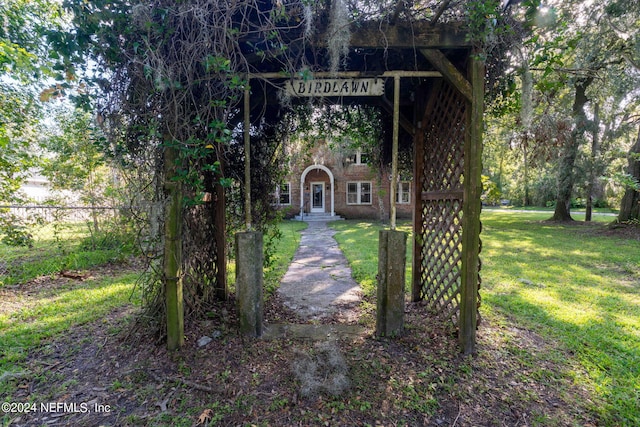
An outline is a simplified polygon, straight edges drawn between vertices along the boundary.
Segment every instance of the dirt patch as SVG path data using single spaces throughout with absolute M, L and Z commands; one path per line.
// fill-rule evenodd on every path
M 598 231 L 598 234 L 618 237 L 623 239 L 640 240 L 640 224 L 630 224 L 610 224 Z
M 7 398 L 14 402 L 44 404 L 49 411 L 39 411 L 4 418 L 14 426 L 88 426 L 259 425 L 272 426 L 313 425 L 508 426 L 543 425 L 547 426 L 596 425 L 597 421 L 589 410 L 589 393 L 573 388 L 567 364 L 544 360 L 545 348 L 554 346 L 532 332 L 519 328 L 502 319 L 499 326 L 485 317 L 479 332 L 477 357 L 461 357 L 453 329 L 430 316 L 421 305 L 408 304 L 405 335 L 395 339 L 375 339 L 370 326 L 371 313 L 361 311 L 360 324 L 371 332 L 354 338 L 333 340 L 330 348 L 340 356 L 333 363 L 324 341 L 284 339 L 280 340 L 247 339 L 238 335 L 233 301 L 211 307 L 211 318 L 187 325 L 186 346 L 177 353 L 169 353 L 147 332 L 130 329 L 131 310 L 118 310 L 98 322 L 71 330 L 66 335 L 48 342 L 29 357 L 26 376 L 11 379 L 15 392 Z M 275 296 L 265 306 L 267 321 L 304 323 Z M 313 388 L 304 378 L 332 378 L 332 374 L 321 369 L 335 369 L 342 383 Z M 301 376 L 295 372 L 304 361 L 315 374 Z M 213 339 L 207 344 L 199 347 L 198 342 L 204 335 Z M 325 323 L 344 320 L 339 313 Z
M 640 240 L 640 224 L 630 223 L 615 223 L 612 217 L 612 221 L 608 223 L 598 222 L 572 221 L 556 221 L 548 220 L 540 221 L 540 223 L 547 223 L 565 226 L 574 227 L 582 233 L 599 236 L 610 236 L 623 239 Z

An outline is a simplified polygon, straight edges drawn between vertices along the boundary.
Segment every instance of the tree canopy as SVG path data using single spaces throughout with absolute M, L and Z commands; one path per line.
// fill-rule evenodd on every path
M 522 43 L 515 44 L 511 58 L 515 73 L 506 74 L 509 91 L 494 104 L 495 112 L 516 123 L 518 127 L 510 129 L 496 120 L 494 127 L 497 146 L 489 145 L 486 171 L 503 191 L 503 197 L 522 204 L 555 205 L 554 220 L 571 220 L 570 210 L 572 206 L 587 206 L 588 212 L 593 204 L 617 206 L 620 195 L 622 165 L 625 157 L 620 155 L 630 147 L 637 128 L 639 74 L 636 64 L 640 56 L 638 24 L 640 17 L 636 3 L 623 1 L 594 2 L 577 1 L 573 2 L 547 2 L 525 21 L 531 23 Z M 509 168 L 516 167 L 508 171 L 504 168 L 506 158 Z

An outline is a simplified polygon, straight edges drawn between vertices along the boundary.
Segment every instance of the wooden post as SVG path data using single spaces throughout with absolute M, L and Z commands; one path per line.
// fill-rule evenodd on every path
M 395 230 L 380 230 L 379 235 L 379 244 L 377 296 L 376 331 L 376 336 L 398 336 L 402 334 L 404 327 L 404 296 L 406 261 L 406 233 Z
M 473 96 L 467 112 L 467 131 L 465 135 L 464 152 L 464 183 L 462 251 L 461 296 L 459 323 L 459 338 L 461 348 L 464 354 L 470 354 L 475 352 L 478 309 L 478 285 L 479 265 L 481 196 L 482 188 L 481 178 L 482 160 L 484 97 L 484 78 L 485 70 L 484 63 L 479 59 L 477 50 L 470 56 L 471 62 L 469 71 Z
M 163 268 L 165 287 L 166 319 L 167 323 L 167 350 L 176 350 L 184 345 L 184 308 L 182 274 L 182 186 L 180 182 L 172 179 L 175 175 L 175 165 L 177 158 L 177 149 L 168 146 L 164 151 L 164 186 L 168 199 L 168 205 L 165 210 L 164 235 L 165 233 Z
M 422 216 L 422 180 L 424 165 L 423 166 L 424 152 L 424 126 L 417 129 L 414 139 L 414 148 L 413 152 L 414 156 L 412 193 L 413 203 L 413 238 L 412 245 L 413 249 L 412 264 L 412 272 L 411 301 L 416 302 L 420 301 L 422 297 L 422 286 L 421 279 L 422 249 L 423 245 L 421 237 L 422 225 L 423 221 Z
M 398 181 L 398 150 L 399 128 L 399 115 L 400 93 L 400 76 L 396 75 L 394 78 L 394 101 L 393 124 L 392 162 L 391 184 L 390 199 L 390 226 L 391 230 L 396 230 L 396 218 L 397 214 L 396 201 L 396 196 Z
M 216 286 L 215 290 L 217 299 L 225 301 L 228 299 L 228 292 L 226 268 L 226 263 L 227 259 L 226 254 L 226 205 L 225 190 L 221 183 L 217 182 L 215 185 L 215 196 L 214 215 L 216 250 Z M 219 178 L 223 176 L 223 162 L 220 161 L 221 168 Z
M 248 78 L 247 80 L 244 93 L 244 142 L 245 164 L 245 221 L 247 230 L 251 230 L 252 226 L 251 201 L 251 167 L 250 156 L 251 152 L 250 147 L 250 83 Z
M 236 291 L 240 331 L 244 335 L 258 337 L 262 335 L 263 311 L 263 238 L 262 233 L 255 231 L 247 231 L 236 234 Z

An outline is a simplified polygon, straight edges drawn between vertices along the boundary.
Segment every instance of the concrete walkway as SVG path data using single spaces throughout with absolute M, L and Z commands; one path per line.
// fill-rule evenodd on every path
M 308 228 L 302 231 L 300 245 L 296 252 L 287 272 L 282 279 L 278 292 L 286 306 L 295 311 L 305 320 L 318 320 L 332 316 L 338 313 L 342 319 L 350 320 L 348 313 L 356 313 L 355 309 L 360 302 L 361 294 L 360 286 L 351 278 L 351 270 L 345 257 L 334 238 L 335 231 L 329 228 L 324 221 L 309 222 Z

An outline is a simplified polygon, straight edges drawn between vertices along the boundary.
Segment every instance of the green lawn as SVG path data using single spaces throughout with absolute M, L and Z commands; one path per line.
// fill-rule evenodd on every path
M 488 210 L 483 213 L 482 315 L 492 323 L 512 325 L 533 331 L 544 339 L 546 345 L 539 347 L 539 354 L 522 353 L 522 361 L 551 361 L 559 367 L 558 371 L 577 387 L 590 393 L 589 409 L 598 414 L 603 426 L 640 426 L 640 241 L 608 235 L 601 227 L 581 224 L 563 225 L 542 222 L 549 214 L 510 212 Z M 4 293 L 15 300 L 4 300 L 0 312 L 0 372 L 13 373 L 24 370 L 27 354 L 48 341 L 82 324 L 98 320 L 112 310 L 129 304 L 137 275 L 129 273 L 115 277 L 102 277 L 41 289 L 37 292 L 13 296 L 6 287 Z M 354 275 L 369 296 L 375 295 L 375 276 L 377 272 L 377 242 L 380 225 L 359 221 L 340 221 L 332 224 L 338 231 L 336 237 L 352 266 Z M 284 222 L 281 227 L 282 238 L 273 246 L 272 261 L 265 272 L 265 286 L 273 290 L 286 270 L 299 242 L 299 231 L 306 225 L 298 222 Z M 407 285 L 411 277 L 411 237 L 407 250 Z M 9 396 L 12 389 L 2 382 L 0 393 Z M 411 224 L 404 222 L 398 227 L 409 233 Z M 539 375 L 550 375 L 541 369 Z M 545 379 L 530 378 L 531 382 Z
M 565 225 L 544 222 L 549 213 L 522 213 L 488 210 L 483 213 L 482 286 L 482 312 L 490 318 L 504 318 L 520 326 L 535 331 L 549 341 L 558 343 L 561 354 L 548 354 L 549 359 L 562 361 L 578 385 L 592 391 L 594 396 L 592 410 L 598 413 L 606 426 L 640 426 L 640 241 L 608 235 L 601 227 L 583 224 Z M 352 266 L 354 277 L 361 282 L 366 293 L 373 295 L 377 270 L 377 231 L 382 227 L 366 222 L 346 221 L 331 224 L 340 232 L 336 237 Z M 612 217 L 596 216 L 597 221 L 610 221 Z M 404 223 L 400 228 L 408 231 L 409 225 Z M 408 256 L 408 281 L 411 274 Z M 566 361 L 564 354 L 572 355 Z
M 113 310 L 128 304 L 138 304 L 140 299 L 139 292 L 134 292 L 139 273 L 133 272 L 112 277 L 90 278 L 82 282 L 71 282 L 40 290 L 31 294 L 15 296 L 8 296 L 0 307 L 0 372 L 20 372 L 29 353 L 38 348 L 48 339 L 56 337 L 83 324 L 99 320 Z M 0 383 L 0 394 L 4 393 L 5 383 Z
M 111 232 L 102 234 L 98 236 L 91 236 L 86 223 L 80 222 L 73 223 L 53 224 L 36 227 L 32 231 L 34 238 L 32 247 L 17 247 L 0 243 L 0 287 L 24 282 L 42 276 L 54 274 L 64 270 L 80 270 L 112 261 L 125 259 L 134 251 L 130 243 L 122 241 L 117 233 Z
M 372 297 L 376 294 L 376 277 L 378 265 L 378 237 L 379 231 L 389 227 L 377 222 L 370 222 L 353 220 L 331 222 L 330 226 L 339 232 L 334 236 L 349 261 L 354 279 L 359 282 L 365 294 Z M 412 257 L 411 234 L 411 223 L 406 221 L 398 221 L 397 229 L 408 233 L 407 246 L 407 261 L 406 284 L 408 291 L 411 281 L 411 261 Z
M 287 270 L 299 245 L 301 236 L 300 232 L 308 226 L 305 222 L 284 220 L 280 223 L 270 245 L 269 243 L 270 235 L 264 237 L 265 252 L 268 252 L 265 257 L 267 264 L 264 269 L 264 282 L 266 297 L 274 292 L 278 287 L 281 279 Z M 231 292 L 235 292 L 235 259 L 230 259 L 227 266 L 227 281 Z

